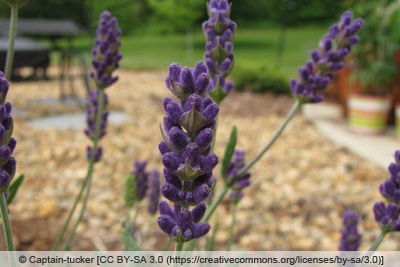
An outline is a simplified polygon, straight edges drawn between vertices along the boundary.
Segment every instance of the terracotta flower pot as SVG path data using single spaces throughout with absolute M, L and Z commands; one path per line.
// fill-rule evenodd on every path
M 348 104 L 348 112 L 349 126 L 352 131 L 358 133 L 368 135 L 376 135 L 385 132 L 388 115 L 389 110 L 391 102 L 389 97 L 375 96 L 366 95 L 358 94 L 354 94 L 349 97 Z

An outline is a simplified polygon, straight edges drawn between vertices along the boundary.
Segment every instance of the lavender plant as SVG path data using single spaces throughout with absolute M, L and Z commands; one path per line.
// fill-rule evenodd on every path
M 121 32 L 118 26 L 118 21 L 109 11 L 105 11 L 100 15 L 99 24 L 97 30 L 97 38 L 95 42 L 95 47 L 92 51 L 93 58 L 92 63 L 94 70 L 91 74 L 91 78 L 95 81 L 96 89 L 91 90 L 88 98 L 87 109 L 87 124 L 88 128 L 84 131 L 86 135 L 91 141 L 92 145 L 87 147 L 87 157 L 89 164 L 87 173 L 80 190 L 66 221 L 60 235 L 53 249 L 57 250 L 63 240 L 79 201 L 82 199 L 82 206 L 77 219 L 73 226 L 63 247 L 64 250 L 68 248 L 76 231 L 77 227 L 83 216 L 90 195 L 91 185 L 94 169 L 94 165 L 101 160 L 102 153 L 102 149 L 99 145 L 100 138 L 105 137 L 108 114 L 106 107 L 108 100 L 105 90 L 117 81 L 118 77 L 113 75 L 114 71 L 119 67 L 119 62 L 122 58 L 122 54 L 119 51 L 121 44 L 120 40 Z
M 147 196 L 148 204 L 147 211 L 152 216 L 156 214 L 160 195 L 160 176 L 156 168 L 149 172 L 146 171 L 147 163 L 146 161 L 136 161 L 134 164 L 134 168 L 131 174 L 126 177 L 124 185 L 124 199 L 126 211 L 126 218 L 124 224 L 124 228 L 122 236 L 127 250 L 138 250 L 140 249 L 135 236 L 138 231 L 137 219 L 140 213 L 139 205 Z M 131 217 L 131 211 L 134 207 L 134 216 L 132 221 Z
M 232 239 L 237 205 L 244 196 L 243 189 L 250 185 L 250 170 L 275 142 L 301 106 L 308 103 L 318 103 L 324 100 L 321 91 L 326 89 L 333 78 L 333 74 L 343 68 L 345 58 L 359 40 L 356 34 L 364 24 L 361 18 L 353 20 L 350 12 L 345 12 L 338 23 L 333 25 L 321 41 L 318 49 L 311 52 L 311 59 L 299 71 L 299 79 L 290 81 L 290 85 L 295 101 L 293 106 L 286 118 L 273 137 L 247 165 L 244 160 L 245 152 L 236 150 L 237 130 L 233 127 L 221 162 L 213 151 L 216 123 L 220 103 L 235 86 L 227 78 L 233 67 L 234 60 L 232 39 L 236 28 L 236 23 L 229 19 L 231 7 L 227 0 L 211 0 L 207 7 L 209 18 L 203 25 L 203 30 L 207 40 L 204 62 L 198 62 L 193 68 L 181 67 L 177 62 L 170 65 L 166 85 L 174 97 L 165 98 L 163 104 L 165 114 L 161 128 L 162 140 L 158 147 L 162 158 L 164 181 L 160 186 L 159 175 L 155 170 L 149 173 L 145 171 L 147 163 L 138 161 L 134 165 L 134 170 L 125 181 L 124 195 L 127 212 L 126 227 L 131 226 L 129 211 L 133 206 L 137 208 L 139 203 L 148 195 L 148 210 L 150 214 L 156 214 L 160 191 L 169 202 L 164 200 L 158 203 L 159 216 L 157 221 L 160 228 L 175 242 L 177 251 L 182 250 L 185 243 L 189 243 L 189 249 L 196 240 L 206 235 L 212 228 L 208 221 L 229 191 L 234 209 L 230 236 Z M 96 46 L 92 52 L 94 72 L 90 74 L 96 85 L 96 89 L 92 90 L 88 98 L 86 135 L 92 143 L 87 149 L 88 171 L 65 225 L 55 246 L 57 250 L 63 240 L 79 201 L 83 198 L 83 205 L 63 248 L 67 249 L 84 212 L 89 196 L 95 163 L 101 161 L 103 151 L 98 142 L 106 135 L 108 113 L 106 108 L 108 100 L 105 90 L 117 81 L 118 77 L 113 75 L 121 60 L 118 21 L 106 10 L 101 14 L 97 35 Z M 8 251 L 13 249 L 11 230 L 8 220 L 5 196 L 15 172 L 16 162 L 12 155 L 17 141 L 12 137 L 13 123 L 10 103 L 4 103 L 9 85 L 3 74 L 0 74 L 0 98 L 3 102 L 0 106 L 0 204 Z M 382 230 L 381 234 L 370 250 L 375 251 L 387 233 L 400 230 L 399 208 L 400 198 L 400 151 L 395 152 L 395 162 L 389 166 L 390 178 L 380 186 L 380 191 L 389 203 L 378 202 L 374 206 L 373 211 L 376 219 Z M 340 250 L 357 250 L 361 242 L 361 235 L 356 228 L 360 217 L 352 211 L 344 212 Z M 207 208 L 206 203 L 217 181 L 214 170 L 220 161 L 223 188 Z M 229 250 L 232 243 L 231 238 L 228 244 Z
M 317 103 L 323 100 L 320 91 L 326 89 L 332 79 L 333 73 L 343 68 L 345 56 L 349 54 L 352 46 L 356 44 L 359 40 L 356 34 L 361 28 L 363 24 L 362 19 L 352 20 L 351 12 L 344 12 L 338 24 L 334 24 L 320 42 L 320 48 L 311 52 L 311 61 L 307 62 L 305 66 L 299 69 L 300 80 L 292 80 L 290 84 L 294 96 L 296 100 L 292 109 L 283 123 L 269 143 L 246 165 L 235 171 L 235 175 L 227 180 L 229 163 L 233 155 L 236 143 L 236 128 L 234 127 L 223 158 L 222 175 L 224 182 L 224 187 L 218 196 L 212 203 L 207 211 L 201 203 L 209 194 L 211 174 L 206 177 L 207 184 L 205 192 L 198 200 L 191 200 L 199 194 L 193 190 L 193 184 L 197 182 L 198 172 L 195 166 L 202 164 L 202 159 L 192 157 L 185 152 L 187 145 L 197 141 L 197 131 L 201 130 L 203 126 L 192 128 L 202 116 L 192 111 L 198 110 L 194 105 L 187 107 L 186 101 L 193 92 L 203 96 L 206 92 L 212 94 L 212 90 L 220 86 L 231 69 L 233 60 L 231 39 L 236 26 L 229 18 L 230 6 L 226 0 L 215 0 L 208 3 L 209 20 L 202 25 L 207 38 L 205 59 L 208 72 L 213 79 L 211 85 L 195 75 L 200 71 L 186 69 L 174 63 L 170 66 L 167 86 L 177 98 L 181 100 L 181 106 L 171 99 L 165 99 L 164 108 L 166 112 L 162 134 L 164 140 L 160 145 L 160 151 L 163 156 L 164 174 L 166 182 L 161 189 L 164 196 L 175 204 L 172 210 L 166 202 L 161 202 L 159 207 L 161 216 L 158 221 L 161 229 L 176 241 L 176 249 L 181 251 L 183 243 L 202 236 L 208 232 L 210 227 L 207 222 L 228 191 L 238 185 L 243 186 L 248 183 L 248 171 L 268 150 L 275 142 L 301 105 L 308 103 Z M 219 104 L 226 94 L 217 93 L 218 97 L 214 97 L 214 101 Z M 194 235 L 197 225 L 201 225 L 201 231 Z M 192 212 L 187 208 L 191 205 L 197 205 Z M 199 214 L 193 213 L 197 207 L 201 207 Z M 203 91 L 203 84 L 207 84 L 207 91 Z M 215 120 L 210 123 L 214 129 Z M 203 223 L 199 222 L 204 214 Z M 185 115 L 189 111 L 194 115 Z M 202 88 L 199 93 L 196 87 Z M 217 104 L 213 103 L 215 107 L 217 111 Z M 193 122 L 188 122 L 189 117 Z M 193 240 L 190 247 L 194 246 Z M 196 67 L 203 65 L 198 63 Z M 202 106 L 199 101 L 198 107 Z

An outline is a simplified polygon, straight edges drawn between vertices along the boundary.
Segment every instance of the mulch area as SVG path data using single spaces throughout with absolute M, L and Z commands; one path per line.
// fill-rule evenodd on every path
M 371 211 L 373 203 L 382 200 L 377 187 L 387 176 L 387 171 L 355 155 L 345 148 L 331 142 L 317 130 L 299 113 L 285 131 L 280 139 L 252 170 L 252 185 L 244 191 L 246 195 L 239 205 L 233 250 L 337 250 L 341 226 L 341 213 L 349 207 L 359 212 L 363 218 L 359 229 L 364 233 L 362 249 L 367 249 L 379 232 Z M 18 162 L 17 175 L 24 173 L 27 178 L 10 209 L 10 213 L 16 245 L 19 250 L 51 250 L 58 233 L 86 174 L 85 148 L 89 142 L 82 131 L 53 129 L 45 130 L 34 128 L 28 123 L 29 119 L 48 115 L 83 112 L 82 106 L 54 101 L 44 101 L 48 99 L 57 99 L 59 95 L 59 82 L 53 79 L 49 81 L 23 82 L 13 82 L 8 100 L 13 103 L 15 120 L 14 134 L 18 141 L 15 156 Z M 157 71 L 137 72 L 119 71 L 120 81 L 109 89 L 110 111 L 120 111 L 129 115 L 130 120 L 118 125 L 109 125 L 107 135 L 101 142 L 104 152 L 103 160 L 96 167 L 89 204 L 72 246 L 72 250 L 91 250 L 96 249 L 119 250 L 123 248 L 120 233 L 125 214 L 122 195 L 124 177 L 132 170 L 134 160 L 147 160 L 149 169 L 162 169 L 157 146 L 161 139 L 159 127 L 163 117 L 162 102 L 163 98 L 170 95 L 164 84 L 166 73 Z M 238 126 L 238 149 L 246 150 L 246 159 L 250 160 L 271 137 L 294 101 L 288 96 L 278 96 L 247 93 L 233 93 L 222 103 L 217 138 L 216 154 L 222 156 L 232 125 Z M 166 236 L 156 226 L 156 217 L 147 216 L 143 202 L 137 222 L 140 234 L 136 236 L 146 250 L 161 250 Z M 213 229 L 218 224 L 219 230 L 216 239 L 216 249 L 225 250 L 227 241 L 231 207 L 227 199 L 218 209 L 211 222 Z M 388 250 L 400 249 L 400 244 L 394 234 L 385 240 L 381 248 Z M 222 182 L 218 181 L 216 191 L 221 187 Z M 80 90 L 78 84 L 75 89 Z

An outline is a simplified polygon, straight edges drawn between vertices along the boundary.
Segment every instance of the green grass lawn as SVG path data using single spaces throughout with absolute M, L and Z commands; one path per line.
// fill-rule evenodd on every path
M 234 44 L 235 62 L 236 66 L 244 67 L 249 66 L 264 66 L 277 69 L 289 78 L 297 75 L 297 70 L 299 66 L 303 65 L 308 58 L 310 50 L 318 46 L 318 42 L 327 30 L 326 26 L 311 26 L 287 29 L 285 33 L 285 43 L 283 55 L 280 62 L 277 58 L 278 42 L 280 34 L 279 28 L 274 27 L 240 28 L 240 25 L 235 35 Z M 167 69 L 172 62 L 177 62 L 183 65 L 192 66 L 198 61 L 203 59 L 205 39 L 201 31 L 197 31 L 189 38 L 185 35 L 166 35 L 162 36 L 146 35 L 122 36 L 122 52 L 124 57 L 120 64 L 122 68 L 138 70 L 155 69 Z M 86 38 L 82 38 L 75 41 L 76 46 L 80 49 L 90 52 L 91 46 L 91 42 Z M 87 58 L 91 57 L 87 52 Z

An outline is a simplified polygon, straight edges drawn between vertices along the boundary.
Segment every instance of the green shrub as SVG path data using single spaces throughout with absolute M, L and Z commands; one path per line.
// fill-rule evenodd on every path
M 274 71 L 265 67 L 258 68 L 252 67 L 239 67 L 235 66 L 232 76 L 235 87 L 237 91 L 249 91 L 257 93 L 263 93 L 270 92 L 276 94 L 290 94 L 289 82 L 283 75 L 276 71 Z

